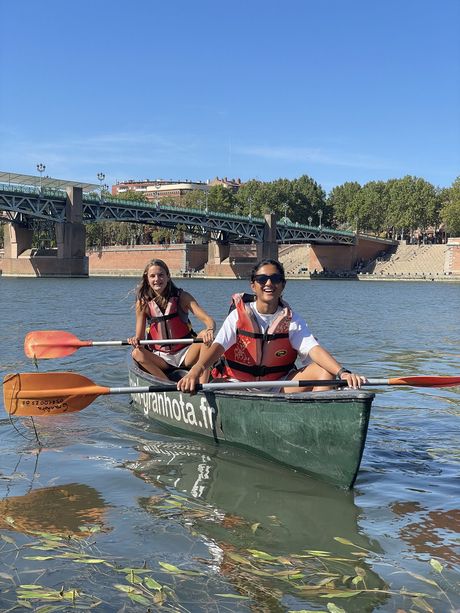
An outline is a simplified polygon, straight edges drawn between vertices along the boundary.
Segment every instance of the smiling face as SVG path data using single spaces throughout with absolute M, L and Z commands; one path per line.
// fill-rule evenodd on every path
M 170 277 L 164 269 L 160 266 L 156 265 L 153 265 L 148 268 L 147 275 L 147 281 L 149 285 L 154 292 L 158 294 L 162 294 L 164 293 L 170 279 Z
M 280 298 L 285 286 L 285 281 L 276 266 L 271 264 L 267 264 L 260 267 L 257 271 L 253 282 L 251 282 L 251 287 L 256 296 L 256 307 L 259 312 L 267 314 L 275 312 L 278 306 Z

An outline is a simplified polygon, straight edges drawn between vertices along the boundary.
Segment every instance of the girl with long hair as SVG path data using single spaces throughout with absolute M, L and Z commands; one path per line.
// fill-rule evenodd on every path
M 136 328 L 135 335 L 127 340 L 134 348 L 132 354 L 133 358 L 143 369 L 161 379 L 167 380 L 169 371 L 178 368 L 188 369 L 196 363 L 203 348 L 211 345 L 214 338 L 215 323 L 212 317 L 202 308 L 191 294 L 177 287 L 172 280 L 168 266 L 163 260 L 153 259 L 146 265 L 136 292 Z M 203 339 L 203 344 L 189 344 L 179 343 L 172 345 L 140 345 L 140 341 L 147 337 L 153 340 L 180 339 L 189 339 L 197 336 Z M 188 316 L 190 312 L 205 325 L 197 335 L 193 330 Z M 207 381 L 208 372 L 199 377 L 201 382 Z

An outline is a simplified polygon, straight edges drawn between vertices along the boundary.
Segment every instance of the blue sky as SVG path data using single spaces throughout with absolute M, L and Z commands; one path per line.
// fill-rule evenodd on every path
M 98 183 L 96 173 L 105 172 L 107 184 L 128 179 L 176 179 L 207 180 L 216 176 L 268 180 L 309 175 L 327 191 L 347 181 L 384 180 L 409 174 L 422 177 L 438 186 L 449 186 L 460 173 L 460 0 L 235 0 L 231 2 L 171 0 L 167 2 L 154 0 L 79 0 L 73 3 L 54 0 L 3 0 L 0 45 L 0 170 L 37 175 L 36 163 L 46 163 L 46 173 L 53 177 Z

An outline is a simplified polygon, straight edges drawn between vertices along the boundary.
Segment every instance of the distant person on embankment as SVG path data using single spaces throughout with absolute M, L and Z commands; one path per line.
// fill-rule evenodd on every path
M 267 258 L 257 264 L 251 273 L 251 288 L 255 295 L 237 294 L 233 295 L 233 307 L 223 324 L 211 346 L 203 351 L 198 361 L 178 383 L 178 389 L 185 392 L 194 392 L 197 383 L 208 368 L 217 363 L 212 373 L 214 378 L 242 381 L 252 382 L 257 381 L 291 379 L 296 380 L 303 379 L 327 381 L 337 378 L 346 380 L 349 387 L 358 388 L 366 381 L 365 377 L 353 373 L 341 366 L 331 354 L 321 346 L 312 334 L 305 320 L 295 313 L 281 297 L 286 284 L 284 269 L 280 262 Z M 322 391 L 329 389 L 326 385 L 316 387 L 284 388 L 283 392 Z M 294 368 L 297 357 L 303 365 L 298 369 Z
M 216 324 L 212 317 L 202 308 L 191 294 L 177 287 L 172 280 L 168 266 L 163 260 L 155 259 L 148 262 L 143 272 L 142 278 L 136 293 L 136 328 L 135 335 L 127 340 L 134 348 L 132 354 L 134 360 L 146 371 L 161 379 L 168 380 L 168 372 L 178 368 L 189 368 L 197 362 L 201 351 L 212 343 Z M 139 341 L 145 339 L 148 330 L 148 338 L 155 340 L 180 339 L 196 337 L 188 317 L 189 312 L 204 323 L 204 329 L 197 335 L 203 339 L 203 344 L 154 345 L 141 346 Z M 206 383 L 207 373 L 203 371 L 200 381 Z

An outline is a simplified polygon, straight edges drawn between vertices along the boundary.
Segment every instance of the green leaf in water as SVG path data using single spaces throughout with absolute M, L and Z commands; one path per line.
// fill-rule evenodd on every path
M 260 526 L 260 522 L 258 522 L 253 524 L 252 523 L 251 528 L 252 532 L 255 533 Z
M 247 565 L 252 565 L 250 564 L 252 563 L 242 556 L 241 555 L 231 552 L 226 555 L 234 561 L 239 563 Z
M 357 545 L 349 540 L 342 537 L 334 537 L 334 541 L 335 540 L 340 543 L 343 544 L 350 546 L 356 547 L 358 549 L 366 551 L 370 551 L 358 545 Z
M 127 593 L 132 593 L 136 591 L 134 587 L 132 586 L 121 584 L 114 584 L 113 587 L 118 590 Z
M 435 559 L 430 559 L 430 564 L 434 570 L 440 573 L 443 571 L 443 567 L 439 561 Z
M 434 613 L 434 609 L 422 598 L 421 597 L 417 597 L 412 600 L 412 601 L 414 605 L 415 606 L 429 613 Z
M 114 569 L 119 572 L 126 573 L 130 573 L 132 572 L 138 574 L 144 573 L 148 573 L 152 572 L 151 569 L 145 568 L 135 568 L 126 567 L 119 569 Z
M 328 603 L 327 606 L 328 611 L 331 613 L 346 613 L 346 611 L 340 607 L 339 607 L 333 603 Z
M 144 580 L 144 584 L 145 584 L 147 588 L 155 590 L 160 590 L 162 589 L 162 585 L 152 578 L 150 577 L 145 577 Z
M 249 552 L 256 558 L 271 561 L 277 561 L 277 557 L 275 557 L 265 552 L 257 550 L 252 549 L 248 549 Z
M 362 590 L 353 590 L 355 591 L 349 590 L 351 591 L 344 591 L 330 592 L 326 594 L 321 595 L 320 597 L 325 598 L 348 598 L 356 596 L 362 593 Z
M 416 573 L 413 573 L 409 571 L 406 571 L 409 575 L 423 582 L 427 583 L 436 587 L 439 587 L 438 583 L 432 580 L 420 575 Z
M 128 594 L 128 597 L 134 602 L 147 606 L 151 603 L 146 597 L 140 594 Z
M 171 573 L 181 573 L 182 571 L 178 567 L 168 563 L 160 561 L 159 564 L 159 565 L 167 571 Z
M 14 540 L 10 537 L 2 534 L 1 536 L 0 534 L 0 538 L 7 543 L 11 544 L 16 546 L 16 544 Z
M 228 594 L 218 593 L 214 595 L 221 598 L 226 598 L 242 600 L 250 600 L 250 598 L 245 596 L 238 595 L 232 594 Z

